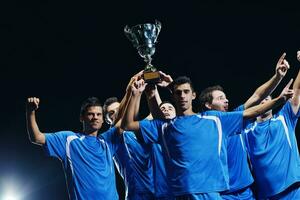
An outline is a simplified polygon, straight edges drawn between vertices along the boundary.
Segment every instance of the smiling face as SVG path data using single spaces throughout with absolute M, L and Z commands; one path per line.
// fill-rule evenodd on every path
M 207 103 L 205 104 L 208 109 L 210 110 L 227 111 L 228 109 L 228 102 L 229 102 L 224 92 L 219 90 L 215 90 L 211 93 L 212 95 L 212 101 L 211 103 Z
M 101 129 L 103 122 L 102 106 L 91 106 L 86 109 L 86 111 L 81 115 L 80 119 L 83 125 L 83 131 L 88 134 L 97 135 L 97 132 Z

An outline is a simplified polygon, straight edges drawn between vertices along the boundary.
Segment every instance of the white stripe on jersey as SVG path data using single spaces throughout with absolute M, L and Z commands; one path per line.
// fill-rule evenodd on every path
M 221 152 L 222 136 L 222 128 L 220 119 L 216 116 L 208 116 L 196 115 L 200 118 L 211 120 L 213 120 L 216 124 L 218 131 L 218 151 L 219 157 Z
M 73 139 L 78 139 L 78 136 L 72 135 L 73 136 L 69 136 L 67 137 L 66 148 L 66 152 L 67 158 L 70 164 L 70 168 L 72 173 L 72 177 L 74 175 L 73 166 L 73 165 L 70 153 L 70 145 L 71 141 L 75 140 Z
M 292 148 L 291 142 L 290 139 L 288 130 L 287 125 L 283 116 L 281 115 L 280 115 L 276 118 L 270 119 L 273 121 L 280 120 L 282 122 L 285 132 L 285 134 L 287 138 L 287 140 L 289 144 L 290 148 Z

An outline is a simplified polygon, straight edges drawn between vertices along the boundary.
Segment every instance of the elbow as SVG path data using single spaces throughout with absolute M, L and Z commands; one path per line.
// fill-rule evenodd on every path
M 123 121 L 122 119 L 121 126 L 120 125 L 121 129 L 125 130 L 125 131 L 129 130 L 128 125 L 127 121 L 126 123 L 124 119 Z
M 130 123 L 126 123 L 122 125 L 124 126 L 121 125 L 121 128 L 126 131 L 134 131 L 135 130 L 134 126 L 134 122 Z
M 29 135 L 29 141 L 34 144 L 40 145 L 44 145 L 45 143 L 45 136 L 42 134 L 38 136 L 33 136 Z

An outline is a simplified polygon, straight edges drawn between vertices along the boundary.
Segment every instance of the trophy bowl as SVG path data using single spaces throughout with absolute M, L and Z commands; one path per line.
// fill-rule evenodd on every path
M 156 49 L 155 48 L 155 43 L 157 43 L 157 39 L 161 29 L 161 23 L 157 20 L 155 20 L 155 24 L 148 23 L 136 25 L 130 28 L 130 27 L 126 25 L 124 29 L 124 32 L 128 39 L 132 42 L 133 46 L 137 49 L 139 54 L 144 60 L 146 64 L 143 76 L 144 76 L 144 80 L 149 83 L 155 83 L 160 81 L 160 75 L 156 68 L 151 64 L 152 58 L 151 56 L 154 55 Z

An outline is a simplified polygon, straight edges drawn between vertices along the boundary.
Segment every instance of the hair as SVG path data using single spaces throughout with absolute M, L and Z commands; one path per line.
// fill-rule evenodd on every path
M 90 97 L 84 101 L 81 106 L 80 112 L 80 116 L 83 116 L 89 107 L 97 106 L 101 107 L 101 104 L 98 98 L 94 97 Z
M 119 102 L 117 97 L 110 97 L 106 99 L 103 106 L 103 111 L 104 117 L 107 113 L 107 107 L 113 103 L 118 102 Z
M 181 76 L 177 77 L 169 86 L 169 88 L 173 93 L 175 88 L 175 87 L 179 85 L 181 85 L 187 83 L 189 84 L 192 90 L 192 92 L 194 92 L 194 88 L 192 82 L 190 78 L 186 76 Z
M 174 107 L 173 103 L 172 103 L 169 101 L 163 101 L 159 104 L 159 108 L 163 105 L 168 103 L 169 104 L 170 104 Z
M 213 99 L 212 92 L 218 90 L 223 92 L 224 91 L 222 87 L 220 85 L 216 85 L 214 86 L 208 87 L 203 90 L 200 94 L 198 98 L 199 104 L 199 110 L 201 111 L 205 111 L 209 109 L 204 105 L 207 103 L 212 103 Z

